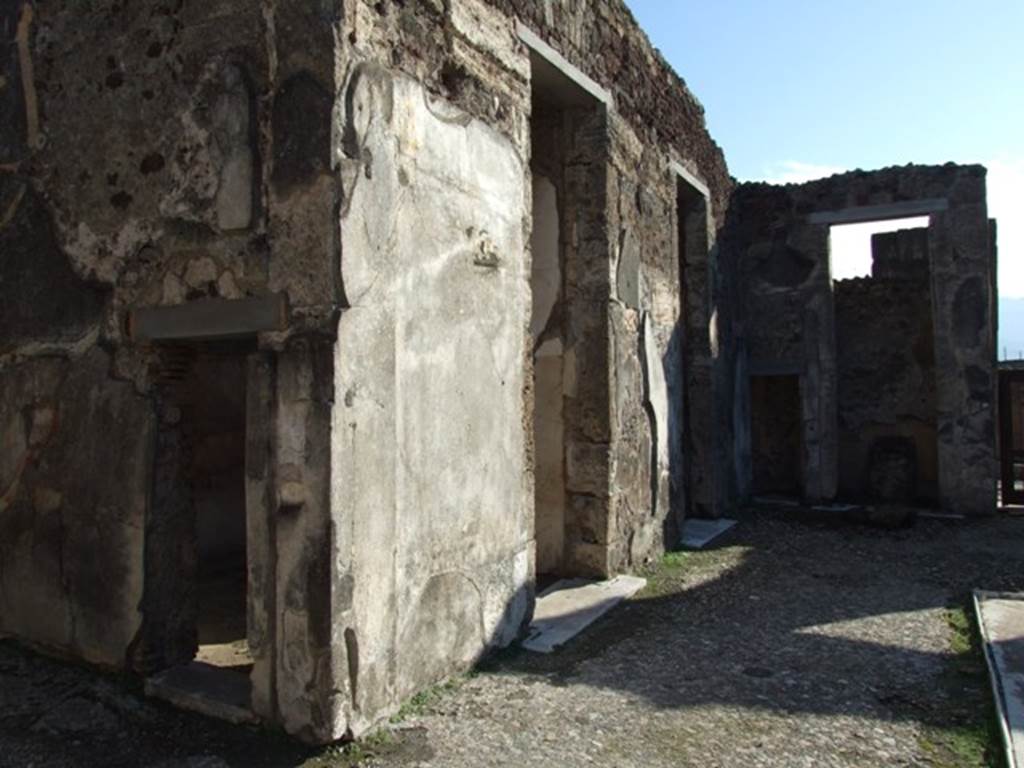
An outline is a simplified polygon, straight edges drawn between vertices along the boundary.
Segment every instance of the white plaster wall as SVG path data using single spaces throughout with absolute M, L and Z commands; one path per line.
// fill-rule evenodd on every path
M 657 470 L 659 474 L 658 482 L 667 485 L 669 476 L 669 408 L 668 387 L 665 377 L 665 369 L 663 363 L 663 353 L 659 347 L 650 313 L 643 313 L 643 336 L 642 340 L 644 349 L 643 361 L 645 380 L 645 396 L 653 417 L 653 422 Z
M 548 178 L 535 174 L 532 178 L 533 223 L 531 234 L 531 249 L 532 257 L 531 276 L 532 310 L 530 330 L 534 344 L 546 326 L 559 295 L 561 286 L 561 274 L 559 254 L 559 214 L 556 188 Z
M 525 464 L 524 364 L 530 308 L 529 275 L 523 228 L 529 214 L 528 172 L 522 155 L 507 137 L 427 96 L 419 83 L 365 66 L 350 76 L 338 133 L 347 136 L 341 228 L 343 279 L 352 308 L 343 311 L 338 328 L 333 435 L 332 514 L 335 526 L 332 577 L 336 585 L 352 580 L 351 606 L 336 611 L 334 637 L 353 631 L 358 660 L 348 659 L 349 725 L 356 734 L 397 707 L 402 699 L 474 660 L 488 645 L 506 644 L 515 636 L 527 610 L 533 488 Z
M 536 572 L 546 574 L 556 574 L 562 565 L 565 535 L 564 423 L 562 409 L 563 402 L 562 345 L 557 338 L 543 344 L 534 361 L 535 397 L 534 424 L 535 454 Z
M 537 350 L 534 361 L 534 384 L 535 506 L 536 572 L 541 573 L 556 573 L 562 564 L 564 544 L 565 511 L 563 391 L 563 346 L 559 337 L 550 335 L 537 349 L 537 341 L 547 325 L 561 290 L 561 275 L 559 245 L 559 216 L 556 187 L 544 176 L 534 175 L 532 181 L 533 223 L 531 234 L 531 280 L 532 310 L 530 328 L 532 342 Z

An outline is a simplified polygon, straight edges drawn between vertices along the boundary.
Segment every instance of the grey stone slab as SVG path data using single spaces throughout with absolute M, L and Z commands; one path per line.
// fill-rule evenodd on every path
M 550 76 L 559 74 L 586 93 L 609 108 L 614 108 L 612 95 L 600 85 L 572 64 L 528 27 L 520 22 L 517 25 L 517 33 L 520 39 L 532 52 L 531 58 L 534 63 L 533 77 L 542 76 L 549 80 L 554 79 Z M 541 62 L 555 71 L 550 73 L 544 72 L 545 67 L 536 67 Z
M 616 276 L 616 284 L 618 299 L 628 307 L 632 309 L 640 309 L 642 304 L 641 273 L 641 247 L 638 239 L 631 229 L 625 227 L 620 243 Z
M 878 205 L 852 207 L 836 211 L 822 211 L 811 214 L 808 218 L 809 224 L 826 224 L 830 225 L 862 223 L 920 216 L 948 210 L 949 204 L 945 197 L 935 199 L 925 199 Z
M 760 496 L 753 496 L 752 500 L 755 504 L 768 506 L 787 507 L 795 508 L 801 506 L 800 500 L 795 498 L 771 495 L 762 495 Z
M 130 311 L 129 324 L 131 336 L 138 340 L 195 340 L 237 337 L 267 331 L 283 330 L 287 321 L 287 298 L 282 294 L 273 294 L 265 296 L 233 300 L 221 299 L 203 299 L 180 305 L 159 307 L 137 308 Z
M 1008 767 L 1015 768 L 1024 764 L 1024 593 L 1003 593 L 974 590 L 974 605 L 983 643 L 1002 731 Z
M 847 513 L 863 509 L 863 506 L 858 504 L 835 503 L 831 504 L 813 505 L 812 510 L 817 512 L 832 513 Z
M 682 534 L 682 546 L 693 549 L 702 549 L 713 540 L 735 526 L 737 521 L 723 518 L 714 520 L 698 519 L 689 519 L 684 522 Z
M 624 575 L 605 581 L 595 582 L 579 579 L 558 581 L 538 596 L 533 619 L 529 628 L 529 634 L 522 644 L 528 650 L 543 653 L 549 653 L 570 640 L 624 599 L 632 596 L 646 585 L 646 579 Z
M 198 662 L 172 668 L 146 679 L 145 684 L 146 695 L 166 701 L 178 707 L 238 724 L 256 724 L 258 719 L 251 709 L 251 685 L 248 675 Z
M 669 166 L 670 172 L 678 176 L 687 184 L 698 192 L 702 196 L 706 199 L 710 199 L 710 191 L 706 184 L 699 179 L 679 163 L 675 161 L 670 161 Z

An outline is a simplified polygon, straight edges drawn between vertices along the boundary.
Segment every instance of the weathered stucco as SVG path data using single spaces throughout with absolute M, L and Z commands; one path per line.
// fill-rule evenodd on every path
M 119 666 L 140 624 L 137 607 L 142 595 L 142 575 L 134 566 L 141 556 L 148 476 L 143 458 L 150 454 L 154 422 L 145 402 L 127 384 L 109 382 L 110 355 L 96 348 L 72 361 L 57 356 L 37 357 L 3 373 L 0 386 L 0 426 L 3 444 L 0 557 L 0 628 L 49 647 L 61 649 L 97 664 Z M 116 482 L 96 483 L 112 467 L 120 468 Z
M 4 253 L 0 282 L 4 294 L 0 357 L 4 453 L 0 513 L 0 631 L 97 663 L 147 672 L 188 658 L 194 648 L 194 555 L 187 555 L 196 525 L 185 472 L 190 451 L 173 396 L 174 376 L 187 376 L 191 338 L 151 345 L 131 338 L 130 310 L 150 306 L 187 309 L 195 303 L 282 294 L 291 306 L 283 332 L 249 337 L 262 348 L 269 388 L 264 400 L 249 398 L 250 445 L 259 423 L 268 425 L 258 451 L 247 451 L 252 484 L 249 517 L 253 575 L 254 705 L 259 713 L 311 738 L 323 738 L 317 678 L 329 638 L 315 623 L 329 614 L 326 557 L 329 406 L 333 393 L 332 371 L 312 364 L 310 350 L 331 342 L 340 289 L 337 273 L 336 179 L 330 168 L 330 118 L 334 93 L 332 13 L 241 1 L 204 4 L 151 3 L 139 8 L 104 2 L 66 6 L 20 3 L 4 6 L 0 96 L 9 107 L 0 138 L 0 245 Z M 253 524 L 257 509 L 276 515 L 291 488 L 301 488 L 302 512 L 282 526 Z M 311 130 L 300 131 L 279 117 L 284 106 L 301 109 Z M 280 675 L 267 672 L 288 650 Z
M 351 632 L 350 658 L 337 685 L 352 695 L 338 727 L 362 727 L 420 688 L 477 658 L 488 647 L 514 639 L 527 615 L 532 502 L 524 432 L 530 420 L 524 400 L 529 288 L 525 243 L 530 188 L 523 150 L 492 128 L 431 96 L 416 82 L 369 64 L 356 64 L 346 84 L 341 124 L 346 203 L 342 213 L 343 276 L 351 306 L 341 315 L 336 361 L 333 579 L 354 584 L 346 612 L 335 614 L 336 631 Z

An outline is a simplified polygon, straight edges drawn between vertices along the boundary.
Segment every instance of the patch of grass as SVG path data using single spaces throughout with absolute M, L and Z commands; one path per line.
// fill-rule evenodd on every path
M 465 675 L 461 675 L 449 679 L 443 682 L 428 688 L 418 693 L 402 705 L 399 711 L 389 720 L 393 724 L 398 723 L 411 717 L 419 716 L 428 713 L 439 701 L 460 689 L 469 678 Z
M 973 612 L 960 605 L 954 605 L 946 611 L 945 618 L 951 632 L 950 645 L 952 656 L 942 681 L 946 697 L 954 705 L 949 714 L 947 725 L 925 727 L 918 744 L 937 768 L 1005 768 L 1005 758 L 998 720 L 991 694 L 980 639 Z
M 981 766 L 995 768 L 1001 768 L 1004 764 L 1004 760 L 989 749 L 989 731 L 985 725 L 972 725 L 970 726 L 952 726 L 942 729 L 930 728 L 919 739 L 920 745 L 928 755 L 931 764 L 940 768 L 955 768 Z
M 403 749 L 403 738 L 385 726 L 355 741 L 327 746 L 316 756 L 303 763 L 303 768 L 356 768 L 370 760 L 385 758 Z M 459 690 L 473 674 L 468 673 L 453 677 L 443 682 L 421 691 L 404 703 L 396 714 L 390 718 L 389 725 L 396 725 L 407 719 L 429 713 L 441 700 Z
M 395 737 L 385 729 L 379 729 L 357 741 L 327 746 L 322 750 L 320 754 L 303 763 L 303 768 L 356 768 L 371 759 L 385 755 L 395 743 Z
M 676 552 L 668 552 L 663 556 L 661 564 L 666 568 L 681 568 L 685 566 L 693 553 L 686 551 L 678 551 Z
M 647 579 L 647 586 L 637 595 L 641 599 L 661 596 L 678 590 L 684 580 L 684 574 L 694 565 L 694 553 L 687 551 L 666 552 L 660 561 L 650 564 L 639 573 Z
M 956 655 L 973 654 L 977 649 L 977 656 L 981 657 L 980 646 L 980 638 L 975 644 L 975 632 L 973 616 L 961 607 L 947 609 L 945 618 L 952 632 L 951 649 Z M 984 661 L 980 657 L 978 661 Z

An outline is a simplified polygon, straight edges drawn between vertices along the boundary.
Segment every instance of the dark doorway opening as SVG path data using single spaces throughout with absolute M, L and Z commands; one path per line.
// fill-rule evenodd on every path
M 1024 370 L 999 370 L 999 421 L 1000 491 L 1000 506 L 1024 505 Z
M 711 390 L 707 311 L 709 290 L 707 256 L 708 252 L 708 203 L 706 194 L 681 176 L 676 177 L 677 258 L 679 274 L 680 312 L 677 333 L 679 371 L 671 385 L 673 405 L 678 414 L 671 422 L 670 448 L 672 485 L 671 504 L 676 513 L 676 526 L 679 531 L 686 517 L 714 517 L 714 495 L 706 452 L 710 450 L 713 414 L 708 406 Z
M 800 377 L 796 375 L 771 375 L 767 376 L 751 376 L 751 442 L 753 473 L 753 490 L 756 495 L 802 496 L 801 425 Z
M 247 384 L 248 358 L 255 350 L 254 339 L 166 344 L 158 346 L 157 399 L 160 422 L 155 459 L 153 496 L 147 526 L 144 622 L 146 640 L 141 667 L 147 673 L 146 692 L 181 706 L 239 722 L 252 721 L 250 674 L 253 664 L 248 643 L 248 590 L 246 479 Z
M 247 611 L 246 507 L 245 492 L 246 400 L 246 345 L 205 345 L 198 350 L 191 372 L 183 387 L 182 422 L 185 440 L 190 449 L 186 476 L 192 489 L 192 501 L 195 518 L 197 569 L 197 660 L 217 666 L 248 671 L 252 662 L 248 651 L 246 617 Z

